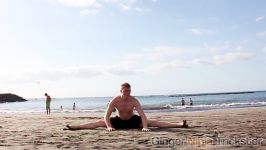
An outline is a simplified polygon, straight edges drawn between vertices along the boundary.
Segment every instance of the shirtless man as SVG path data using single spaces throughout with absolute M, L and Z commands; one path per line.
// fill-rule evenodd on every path
M 46 93 L 45 92 L 46 100 L 46 109 L 47 115 L 50 115 L 50 109 L 51 97 Z
M 149 127 L 173 128 L 176 128 L 187 127 L 186 120 L 183 120 L 183 122 L 178 124 L 170 123 L 166 122 L 162 122 L 154 120 L 148 120 L 138 100 L 134 97 L 130 95 L 131 91 L 131 86 L 127 83 L 123 83 L 120 90 L 121 94 L 121 95 L 114 98 L 113 98 L 109 104 L 107 109 L 103 120 L 99 120 L 99 121 L 82 125 L 77 125 L 73 126 L 67 125 L 67 129 L 72 130 L 93 129 L 100 127 L 106 127 L 108 132 L 109 131 L 113 131 L 117 129 L 135 129 L 142 128 L 142 131 L 150 131 Z M 118 111 L 118 116 L 114 117 L 110 117 L 115 107 Z M 138 112 L 139 116 L 134 114 L 133 110 L 135 109 Z

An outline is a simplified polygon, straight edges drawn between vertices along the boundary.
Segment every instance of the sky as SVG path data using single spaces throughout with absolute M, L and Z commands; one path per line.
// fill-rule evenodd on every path
M 266 0 L 260 0 L 117 0 L 0 0 L 0 93 L 12 93 L 27 98 L 35 98 L 44 97 L 45 91 L 53 97 L 89 97 L 114 96 L 119 94 L 120 86 L 124 81 L 132 85 L 132 95 L 156 95 L 241 91 L 266 90 Z

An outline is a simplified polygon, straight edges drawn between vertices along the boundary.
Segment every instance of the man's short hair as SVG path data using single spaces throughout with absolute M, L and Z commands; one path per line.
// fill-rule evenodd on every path
M 121 88 L 126 87 L 127 88 L 131 88 L 130 84 L 128 83 L 123 83 L 122 85 L 121 83 Z

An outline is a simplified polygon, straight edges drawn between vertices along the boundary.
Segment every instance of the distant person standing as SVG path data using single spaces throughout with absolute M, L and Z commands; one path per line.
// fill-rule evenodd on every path
M 191 98 L 190 99 L 190 106 L 193 106 L 193 102 Z
M 73 106 L 73 111 L 77 110 L 76 109 L 76 106 L 74 101 Z
M 51 113 L 50 109 L 51 97 L 46 93 L 45 92 L 46 100 L 46 109 L 47 115 L 50 115 L 50 111 Z
M 181 106 L 184 106 L 185 105 L 185 101 L 183 97 L 182 96 L 181 102 Z

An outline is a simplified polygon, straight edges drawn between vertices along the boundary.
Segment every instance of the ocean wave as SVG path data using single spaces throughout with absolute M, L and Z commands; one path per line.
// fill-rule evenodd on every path
M 75 110 L 71 109 L 62 109 L 64 110 L 56 109 L 51 109 L 51 113 L 90 113 L 105 112 L 105 109 L 79 109 Z M 25 114 L 23 113 L 28 114 L 46 114 L 46 111 L 44 110 L 37 110 L 39 109 L 31 110 L 25 110 L 23 109 L 19 110 L 7 109 L 3 109 L 5 110 L 0 110 L 0 114 Z
M 170 104 L 147 105 L 143 105 L 142 107 L 145 111 L 150 112 L 171 111 L 197 111 L 215 109 L 239 108 L 251 107 L 255 107 L 266 106 L 266 101 L 262 101 L 260 102 L 234 102 L 230 103 L 214 104 L 200 104 L 191 106 L 189 105 L 182 106 L 178 105 Z M 54 113 L 96 113 L 98 112 L 103 113 L 106 111 L 106 107 L 99 107 L 95 108 L 81 108 L 74 111 L 70 108 L 66 108 L 62 110 L 58 109 L 53 109 L 52 107 L 51 112 Z M 15 108 L 11 109 L 3 108 L 5 109 L 0 109 L 0 114 L 18 114 L 22 113 L 33 114 L 44 114 L 47 112 L 43 109 L 35 108 L 36 109 L 22 108 Z
M 225 108 L 230 108 L 243 107 L 260 106 L 266 106 L 266 102 L 244 102 L 240 103 L 232 103 L 214 104 L 208 104 L 192 105 L 194 106 L 187 105 L 183 106 L 168 104 L 161 106 L 146 106 L 142 108 L 145 110 L 164 110 L 166 109 L 190 111 L 191 110 L 202 110 Z
M 202 93 L 188 94 L 177 94 L 169 95 L 169 97 L 180 97 L 195 96 L 200 96 L 215 95 L 224 95 L 239 94 L 247 94 L 259 92 L 261 91 L 245 91 L 243 92 L 229 92 L 215 93 Z

